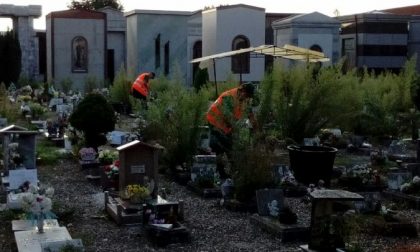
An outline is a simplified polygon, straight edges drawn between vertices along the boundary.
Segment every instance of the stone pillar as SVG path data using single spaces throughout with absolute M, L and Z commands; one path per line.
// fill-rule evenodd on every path
M 33 27 L 33 18 L 29 16 L 19 16 L 17 17 L 13 17 L 13 29 L 17 32 L 21 50 L 22 55 L 21 60 L 22 58 L 22 64 L 21 75 L 30 78 L 35 78 L 39 71 L 38 62 L 38 57 L 36 45 L 37 45 L 35 33 Z
M 38 59 L 39 50 L 38 47 L 38 41 L 35 32 L 33 28 L 33 19 L 41 17 L 42 11 L 42 6 L 38 5 L 19 6 L 8 4 L 0 4 L 0 17 L 4 17 L 11 18 L 13 22 L 13 30 L 17 33 L 20 45 L 22 55 L 21 60 L 22 65 L 21 74 L 23 76 L 34 79 L 38 77 L 39 70 Z

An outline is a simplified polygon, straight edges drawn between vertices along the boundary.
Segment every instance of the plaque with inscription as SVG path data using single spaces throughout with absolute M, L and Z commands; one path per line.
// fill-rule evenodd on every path
M 141 174 L 145 173 L 145 165 L 131 165 L 130 170 L 131 170 L 131 174 Z

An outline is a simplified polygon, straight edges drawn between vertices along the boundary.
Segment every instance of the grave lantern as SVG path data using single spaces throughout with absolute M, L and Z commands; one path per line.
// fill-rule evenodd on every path
M 156 198 L 158 190 L 158 180 L 157 176 L 158 170 L 158 158 L 159 152 L 163 147 L 152 145 L 136 140 L 117 147 L 119 154 L 120 165 L 119 170 L 119 189 L 121 192 L 125 190 L 126 186 L 132 184 L 139 184 L 144 185 L 148 183 L 154 184 L 153 190 L 151 193 L 152 198 Z

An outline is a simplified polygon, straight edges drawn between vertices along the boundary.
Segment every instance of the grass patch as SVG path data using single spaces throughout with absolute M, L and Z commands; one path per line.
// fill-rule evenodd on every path
M 46 139 L 41 139 L 43 140 L 38 141 L 36 152 L 37 152 L 37 162 L 41 163 L 43 165 L 56 165 L 59 161 L 61 159 L 67 156 L 66 155 L 66 154 L 61 153 L 58 151 L 59 149 Z

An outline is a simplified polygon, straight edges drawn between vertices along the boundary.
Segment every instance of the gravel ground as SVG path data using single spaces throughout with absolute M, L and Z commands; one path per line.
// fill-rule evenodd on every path
M 171 244 L 163 248 L 154 246 L 146 237 L 142 226 L 118 226 L 104 213 L 103 193 L 100 186 L 93 184 L 86 180 L 84 171 L 80 171 L 78 164 L 71 160 L 62 160 L 60 165 L 53 167 L 39 167 L 41 181 L 54 187 L 56 192 L 54 200 L 58 202 L 63 209 L 74 210 L 73 216 L 59 221 L 62 225 L 66 225 L 73 238 L 82 238 L 87 251 L 223 251 L 299 251 L 299 243 L 282 243 L 280 239 L 273 236 L 260 229 L 250 222 L 251 213 L 232 212 L 218 205 L 218 201 L 214 199 L 204 199 L 189 191 L 186 187 L 167 180 L 163 175 L 160 179 L 160 188 L 165 187 L 169 191 L 168 200 L 184 200 L 185 218 L 184 225 L 190 229 L 192 238 L 191 243 L 183 243 Z M 392 238 L 385 238 L 361 233 L 355 241 L 359 242 L 364 251 L 409 251 L 420 251 L 420 239 Z M 288 198 L 287 203 L 298 213 L 299 223 L 309 223 L 310 215 L 310 205 L 299 199 Z M 420 211 L 406 210 L 401 213 L 411 218 L 420 227 Z
M 63 159 L 58 166 L 38 166 L 39 178 L 42 183 L 54 187 L 55 193 L 53 200 L 58 206 L 59 224 L 67 227 L 72 237 L 82 239 L 87 251 L 122 251 L 126 252 L 135 251 L 299 251 L 298 246 L 302 243 L 282 243 L 279 238 L 269 234 L 250 222 L 251 213 L 234 212 L 221 207 L 216 199 L 204 199 L 189 191 L 186 187 L 170 181 L 165 176 L 160 176 L 160 188 L 165 187 L 169 193 L 168 200 L 184 200 L 185 219 L 184 224 L 190 230 L 192 239 L 190 243 L 181 243 L 171 244 L 163 248 L 156 246 L 149 241 L 141 225 L 119 226 L 104 212 L 104 196 L 100 185 L 89 182 L 85 177 L 87 171 L 81 171 L 78 163 L 71 159 Z M 360 245 L 362 251 L 420 251 L 420 240 L 416 238 L 394 238 L 368 235 L 362 230 L 353 241 Z M 286 202 L 298 215 L 298 223 L 308 224 L 310 217 L 310 204 L 305 203 L 300 199 L 287 198 Z M 13 244 L 13 237 L 10 222 L 0 224 L 0 251 L 14 251 Z M 420 210 L 402 210 L 401 214 L 411 219 L 420 229 Z

